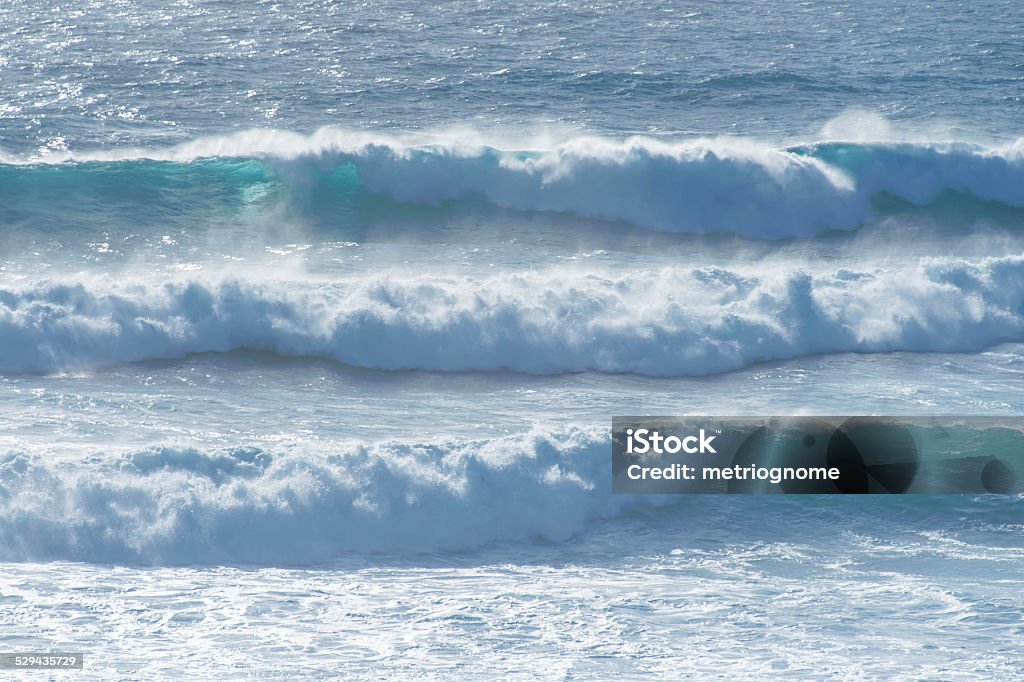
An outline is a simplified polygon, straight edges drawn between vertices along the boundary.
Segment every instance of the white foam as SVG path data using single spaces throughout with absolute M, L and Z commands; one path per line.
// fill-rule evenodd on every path
M 401 552 L 472 549 L 498 542 L 564 541 L 593 521 L 618 514 L 624 506 L 657 504 L 657 500 L 610 495 L 610 444 L 606 433 L 578 429 L 560 433 L 541 431 L 490 440 L 423 444 L 398 442 L 350 443 L 315 450 L 297 445 L 272 452 L 249 447 L 210 453 L 173 445 L 71 461 L 40 453 L 11 453 L 0 457 L 0 561 L 61 559 L 168 564 L 211 563 L 305 563 L 329 560 L 347 552 Z
M 972 351 L 1024 337 L 1024 255 L 972 260 L 949 258 L 926 259 L 900 267 L 879 267 L 859 270 L 760 265 L 729 269 L 673 267 L 641 272 L 567 268 L 479 277 L 368 275 L 339 280 L 193 279 L 156 283 L 143 279 L 81 278 L 69 281 L 40 281 L 0 289 L 0 372 L 72 371 L 136 360 L 181 357 L 189 353 L 254 349 L 289 355 L 318 356 L 357 366 L 382 369 L 503 370 L 543 373 L 587 371 L 632 372 L 653 375 L 700 375 L 733 370 L 755 362 L 831 352 Z

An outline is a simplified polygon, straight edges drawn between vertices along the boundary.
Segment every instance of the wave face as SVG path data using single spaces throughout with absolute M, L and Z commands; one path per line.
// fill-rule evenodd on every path
M 777 271 L 769 265 L 736 269 L 676 267 L 624 274 L 571 269 L 465 277 L 371 275 L 335 281 L 187 280 L 166 283 L 96 280 L 49 282 L 0 289 L 0 372 L 48 372 L 207 352 L 262 350 L 286 355 L 317 356 L 364 368 L 458 371 L 512 370 L 531 373 L 628 372 L 659 376 L 702 375 L 733 370 L 755 362 L 835 352 L 973 351 L 1024 337 L 1024 255 L 971 261 L 951 258 L 922 259 L 916 266 L 896 268 Z
M 394 442 L 344 446 L 329 452 L 289 449 L 238 448 L 211 452 L 168 445 L 63 464 L 41 454 L 10 453 L 0 457 L 0 561 L 69 560 L 162 564 L 223 563 L 309 563 L 329 560 L 347 552 L 416 552 L 475 549 L 495 542 L 565 541 L 595 520 L 616 515 L 625 507 L 658 503 L 628 496 L 611 496 L 608 434 L 596 429 L 553 434 L 541 431 L 490 440 L 421 444 Z
M 42 206 L 53 200 L 92 202 L 99 191 L 107 205 L 117 205 L 119 192 L 133 201 L 142 196 L 177 206 L 176 192 L 189 191 L 189 202 L 218 196 L 231 206 L 277 187 L 302 210 L 330 211 L 340 195 L 360 190 L 395 202 L 431 205 L 474 199 L 515 211 L 543 211 L 625 223 L 654 230 L 691 233 L 732 232 L 757 239 L 808 236 L 830 229 L 852 230 L 873 217 L 875 200 L 884 195 L 917 205 L 928 205 L 945 193 L 954 192 L 1016 208 L 1024 207 L 1024 143 L 995 148 L 953 143 L 826 143 L 782 149 L 738 138 L 670 143 L 637 137 L 622 141 L 594 138 L 575 139 L 549 149 L 508 151 L 486 143 L 392 138 L 326 129 L 308 137 L 275 131 L 252 131 L 222 138 L 206 138 L 168 149 L 139 149 L 43 157 L 31 166 L 11 157 L 0 171 L 0 193 L 15 203 L 34 196 Z

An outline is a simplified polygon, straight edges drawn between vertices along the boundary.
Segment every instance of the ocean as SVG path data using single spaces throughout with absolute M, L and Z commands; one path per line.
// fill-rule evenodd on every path
M 0 650 L 83 652 L 86 666 L 56 679 L 879 679 L 1010 679 L 1024 672 L 1024 502 L 1019 495 L 800 496 L 612 495 L 610 423 L 613 415 L 1020 415 L 1024 406 L 1024 16 L 1015 2 L 604 2 L 420 3 L 68 1 L 0 4 L 0 617 Z

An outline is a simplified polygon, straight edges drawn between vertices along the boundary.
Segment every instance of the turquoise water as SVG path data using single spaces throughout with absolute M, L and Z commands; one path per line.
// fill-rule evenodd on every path
M 0 7 L 0 406 L 0 648 L 86 651 L 85 679 L 673 678 L 1007 678 L 1021 674 L 1021 499 L 1014 497 L 720 499 L 612 496 L 610 426 L 613 414 L 1021 414 L 1024 343 L 1024 28 L 1014 3 L 693 3 L 479 4 L 181 3 L 21 3 Z

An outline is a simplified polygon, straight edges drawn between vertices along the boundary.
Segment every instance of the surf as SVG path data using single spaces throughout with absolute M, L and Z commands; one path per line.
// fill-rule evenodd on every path
M 430 273 L 411 275 L 377 272 L 331 278 L 298 275 L 292 279 L 263 275 L 180 276 L 166 281 L 139 275 L 114 278 L 84 274 L 66 279 L 41 279 L 0 287 L 0 339 L 7 350 L 0 360 L 0 371 L 52 373 L 151 359 L 180 358 L 193 353 L 256 350 L 291 356 L 319 357 L 358 367 L 389 370 L 419 369 L 452 372 L 508 370 L 536 374 L 585 372 L 632 373 L 653 376 L 699 376 L 731 371 L 760 362 L 839 352 L 971 352 L 1024 338 L 1024 255 L 970 259 L 945 257 L 923 258 L 909 264 L 860 267 L 756 264 L 748 266 L 672 266 L 624 273 L 608 267 L 553 268 L 459 276 Z

